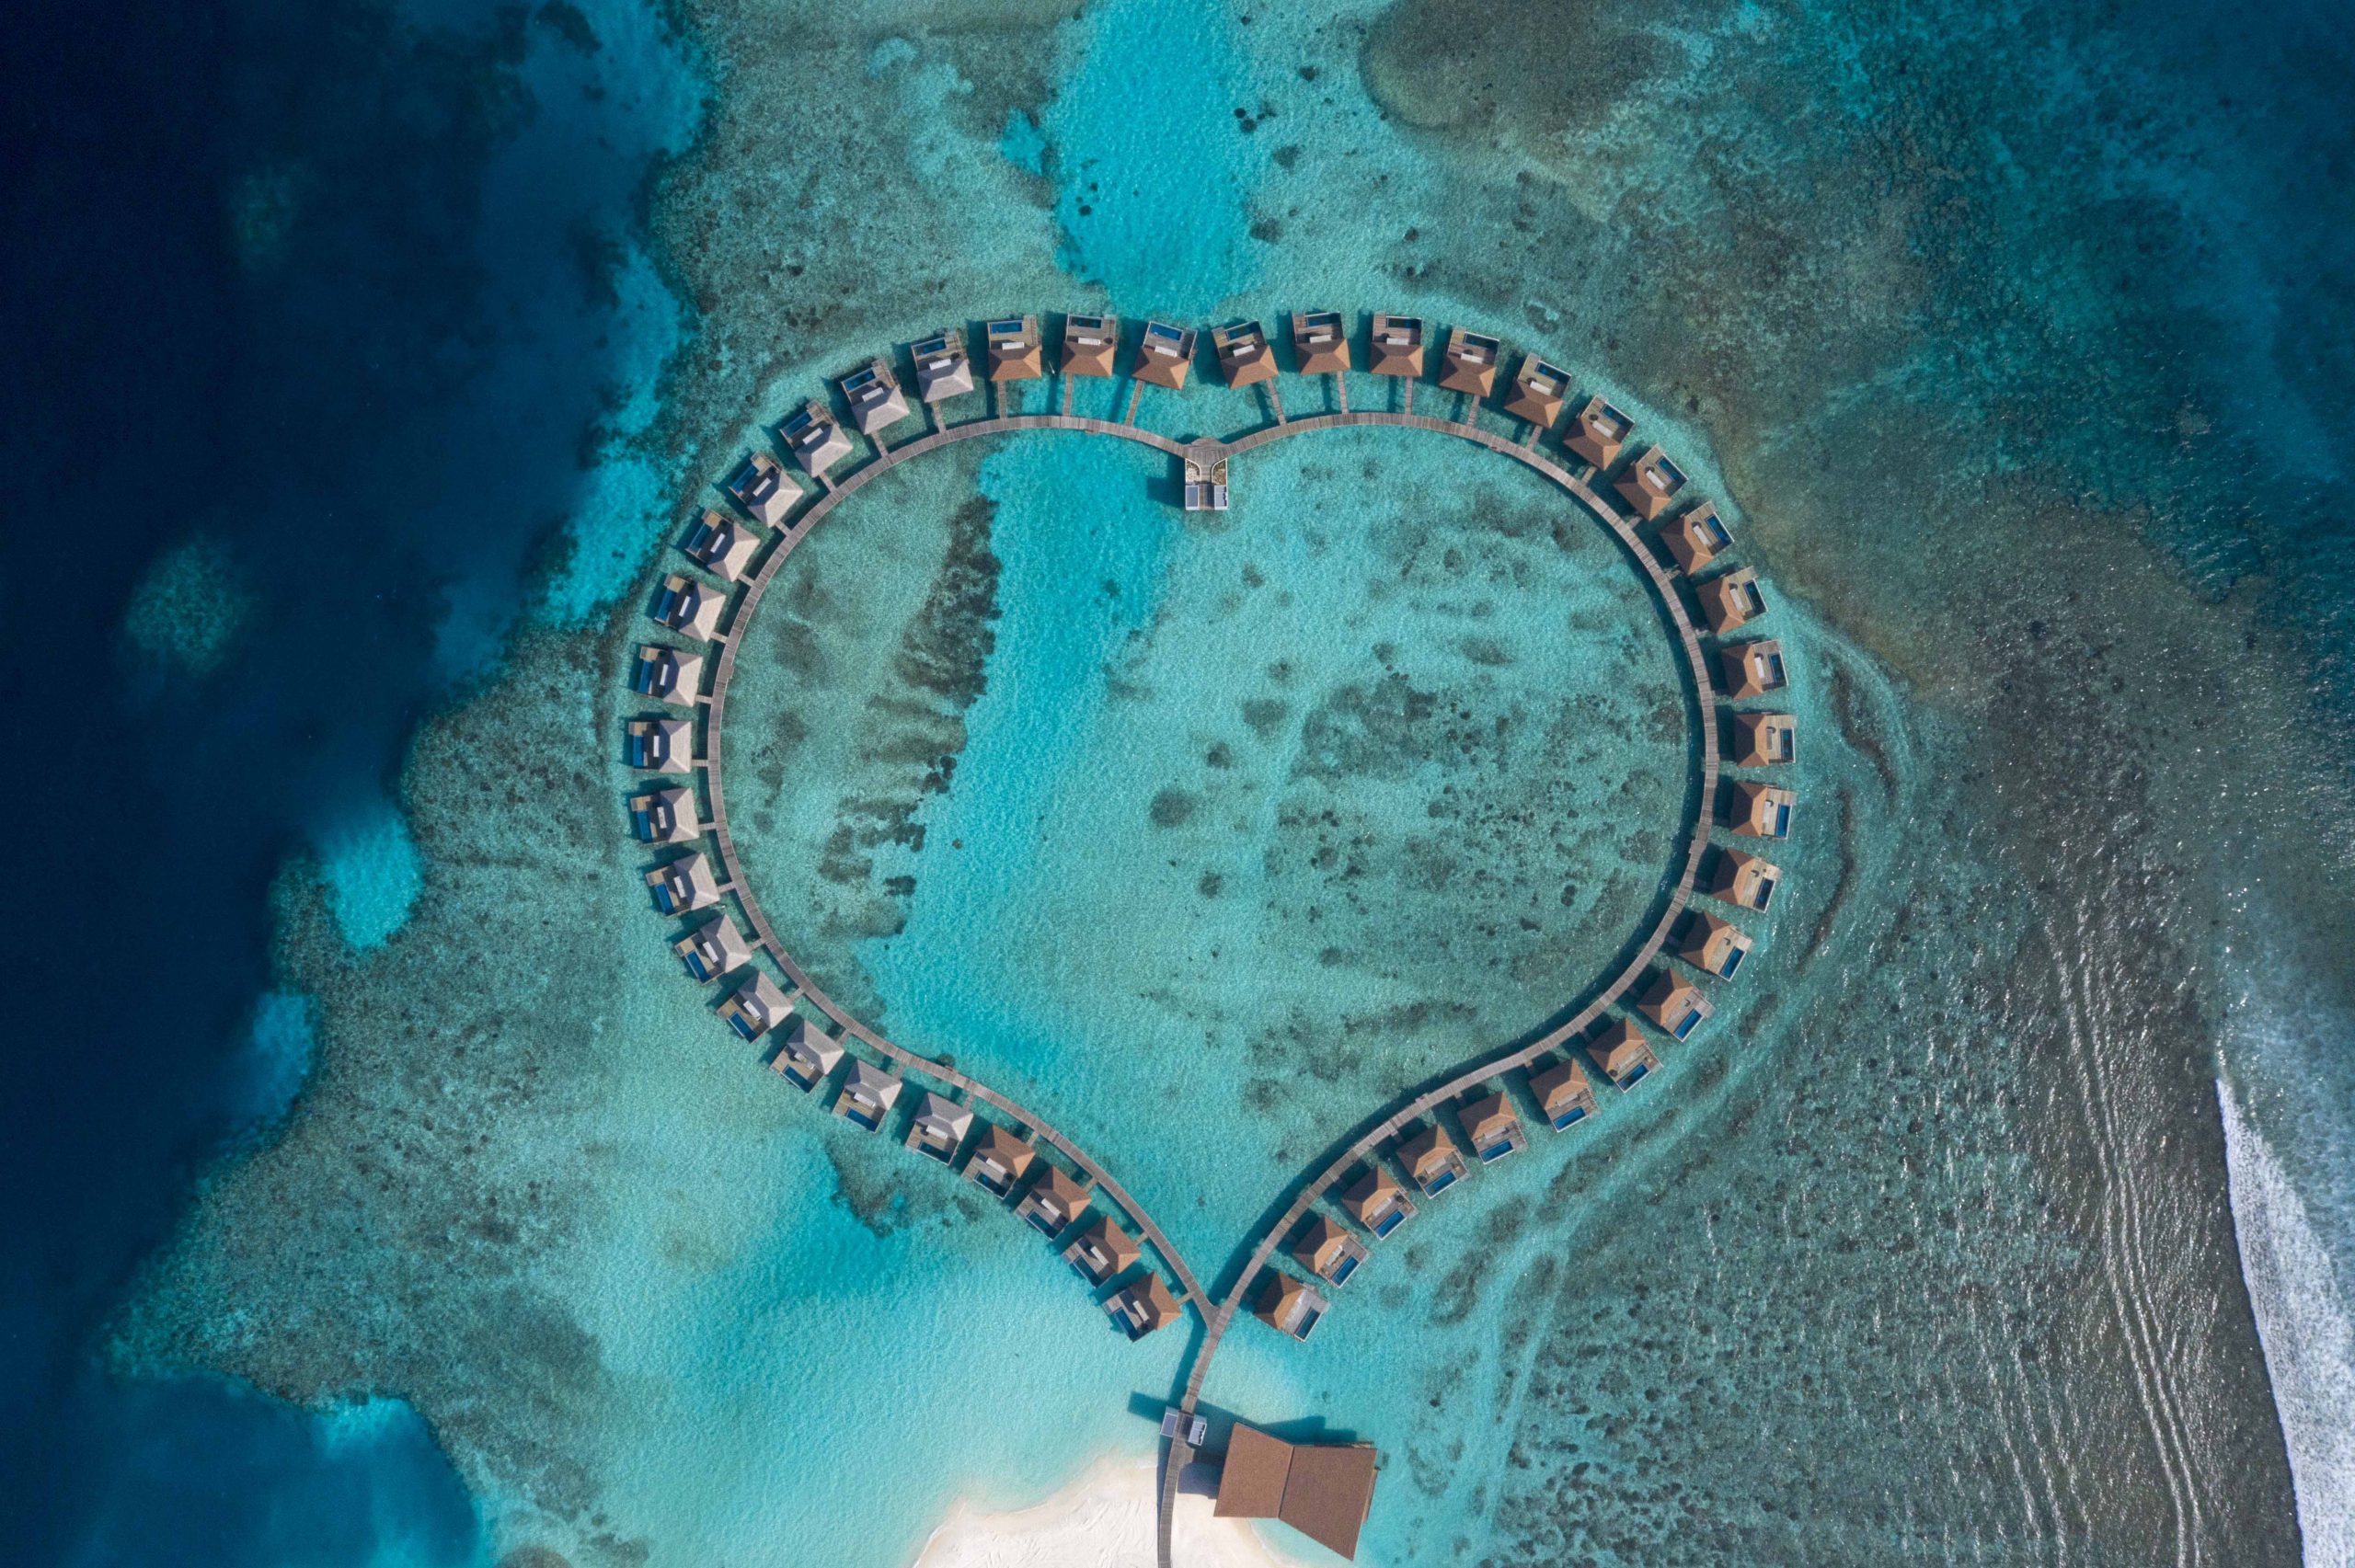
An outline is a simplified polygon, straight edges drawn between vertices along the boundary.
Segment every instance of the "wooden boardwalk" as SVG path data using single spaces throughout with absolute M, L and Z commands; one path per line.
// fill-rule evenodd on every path
M 754 935 L 807 1000 L 852 1036 L 890 1059 L 1023 1124 L 1085 1173 L 1128 1216 L 1175 1275 L 1204 1327 L 1192 1354 L 1179 1408 L 1192 1414 L 1224 1334 L 1279 1246 L 1338 1181 L 1411 1125 L 1492 1080 L 1564 1047 L 1622 999 L 1657 960 L 1693 895 L 1709 842 L 1719 772 L 1717 698 L 1701 637 L 1677 592 L 1674 573 L 1661 566 L 1631 521 L 1583 478 L 1541 451 L 1534 430 L 1510 437 L 1459 420 L 1400 411 L 1349 411 L 1344 383 L 1337 394 L 1340 412 L 1285 418 L 1271 395 L 1274 421 L 1226 441 L 1179 441 L 1128 422 L 1051 414 L 1001 414 L 945 425 L 926 404 L 925 433 L 894 446 L 874 441 L 875 457 L 836 482 L 822 484 L 751 574 L 720 634 L 714 686 L 697 709 L 706 715 L 701 760 L 709 795 L 707 817 L 728 884 Z M 1098 1161 L 1046 1119 L 969 1075 L 902 1047 L 867 1026 L 825 993 L 789 955 L 752 889 L 732 840 L 725 794 L 724 717 L 741 632 L 781 566 L 826 514 L 887 469 L 942 446 L 974 439 L 1036 429 L 1072 430 L 1134 441 L 1180 458 L 1214 449 L 1233 458 L 1275 441 L 1327 429 L 1377 426 L 1426 429 L 1473 442 L 1532 468 L 1557 486 L 1615 538 L 1649 583 L 1683 654 L 1699 729 L 1700 790 L 1678 871 L 1658 921 L 1633 958 L 1574 1014 L 1531 1042 L 1477 1058 L 1435 1086 L 1402 1099 L 1345 1146 L 1328 1153 L 1277 1219 L 1261 1229 L 1226 1290 L 1214 1301 L 1166 1232 Z M 1158 1525 L 1158 1562 L 1171 1568 L 1171 1528 L 1181 1471 L 1194 1452 L 1180 1437 L 1165 1448 Z M 1142 385 L 1132 393 L 1127 418 L 1133 418 Z M 1067 377 L 1061 406 L 1070 406 Z

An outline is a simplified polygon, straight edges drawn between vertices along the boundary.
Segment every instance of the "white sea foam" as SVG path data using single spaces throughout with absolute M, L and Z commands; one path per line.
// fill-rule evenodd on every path
M 2292 1470 L 2307 1568 L 2355 1568 L 2355 1319 L 2327 1250 L 2308 1216 L 2306 1205 L 2227 1082 L 2219 1079 L 2218 1089 L 2226 1144 L 2230 1195 L 2245 1281 L 2252 1303 Z

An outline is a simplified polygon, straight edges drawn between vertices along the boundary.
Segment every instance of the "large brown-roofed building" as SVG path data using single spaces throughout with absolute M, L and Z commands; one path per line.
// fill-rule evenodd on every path
M 963 1175 L 1001 1198 L 1012 1191 L 1038 1157 L 1032 1143 L 1005 1127 L 987 1123 L 966 1160 Z
M 679 547 L 691 560 L 727 582 L 741 580 L 760 547 L 761 534 L 741 520 L 716 509 L 706 509 L 690 523 Z
M 963 328 L 950 328 L 911 346 L 910 356 L 915 369 L 918 396 L 928 405 L 974 391 L 975 384 Z
M 1768 712 L 1745 712 L 1729 715 L 1729 757 L 1735 765 L 1748 767 L 1770 766 L 1788 763 L 1796 759 L 1796 719 L 1791 714 Z
M 633 692 L 675 706 L 691 707 L 700 689 L 704 660 L 701 654 L 660 645 L 640 645 L 631 683 Z
M 1212 335 L 1214 351 L 1223 378 L 1230 386 L 1242 387 L 1274 379 L 1279 367 L 1258 321 L 1238 321 L 1214 329 Z
M 649 871 L 644 877 L 658 909 L 664 914 L 681 914 L 716 905 L 720 896 L 708 862 L 701 852 L 694 852 Z
M 724 483 L 723 488 L 755 521 L 772 528 L 782 527 L 785 516 L 803 493 L 803 487 L 769 454 L 755 451 L 747 455 Z
M 1195 331 L 1150 319 L 1143 325 L 1133 370 L 1136 380 L 1170 390 L 1182 390 L 1190 371 L 1196 340 Z
M 986 323 L 985 335 L 989 380 L 1000 383 L 1042 377 L 1044 371 L 1044 345 L 1038 317 L 1028 315 L 1014 318 L 1003 318 Z
M 810 1025 L 806 1020 L 796 1018 L 782 1032 L 784 1041 L 771 1062 L 772 1069 L 807 1093 L 826 1079 L 845 1054 L 840 1043 Z
M 936 1092 L 926 1092 L 917 1104 L 904 1142 L 906 1147 L 945 1164 L 952 1163 L 975 1117 L 971 1110 Z
M 1143 1254 L 1135 1241 L 1108 1216 L 1099 1215 L 1077 1230 L 1062 1250 L 1062 1257 L 1093 1285 L 1101 1285 L 1136 1263 Z
M 1435 1196 L 1467 1173 L 1468 1169 L 1453 1141 L 1435 1122 L 1399 1142 L 1395 1150 L 1398 1161 L 1427 1197 Z
M 1443 389 L 1462 393 L 1475 398 L 1486 398 L 1493 389 L 1499 366 L 1502 346 L 1498 338 L 1456 326 L 1450 329 L 1442 352 L 1442 366 L 1438 384 Z
M 1655 446 L 1621 475 L 1614 487 L 1638 519 L 1655 520 L 1665 512 L 1685 483 L 1685 477 L 1662 449 Z
M 1517 370 L 1510 394 L 1502 406 L 1507 413 L 1542 430 L 1550 429 L 1558 418 L 1566 402 L 1570 383 L 1567 373 L 1533 354 L 1524 354 Z
M 1363 1443 L 1293 1445 L 1238 1421 L 1230 1438 L 1214 1507 L 1215 1516 L 1280 1519 L 1342 1558 L 1352 1560 L 1373 1495 L 1377 1469 L 1376 1450 Z
M 681 784 L 656 788 L 630 797 L 628 804 L 635 836 L 641 841 L 661 844 L 685 842 L 697 837 L 705 830 L 693 792 Z
M 1781 839 L 1788 835 L 1796 798 L 1793 791 L 1782 786 L 1742 780 L 1733 785 L 1728 826 L 1734 832 L 1758 838 Z
M 1690 910 L 1685 914 L 1676 956 L 1706 973 L 1727 979 L 1733 978 L 1752 946 L 1752 940 L 1729 921 L 1704 910 Z
M 1623 1017 L 1606 1025 L 1586 1047 L 1589 1055 L 1602 1071 L 1623 1092 L 1631 1088 L 1660 1064 L 1656 1056 L 1635 1026 Z
M 1519 1119 L 1504 1093 L 1494 1093 L 1466 1102 L 1459 1107 L 1458 1116 L 1475 1153 L 1485 1165 L 1521 1150 L 1526 1139 Z
M 871 1133 L 879 1130 L 902 1090 L 903 1081 L 898 1076 L 871 1063 L 855 1060 L 836 1096 L 832 1113 Z
M 1592 1089 L 1583 1070 L 1573 1061 L 1566 1059 L 1527 1076 L 1529 1092 L 1554 1129 L 1560 1131 L 1595 1113 L 1596 1106 Z
M 797 461 L 812 477 L 818 477 L 853 451 L 853 441 L 824 406 L 813 400 L 807 400 L 778 426 L 778 434 Z
M 1314 1215 L 1291 1248 L 1293 1258 L 1321 1277 L 1338 1286 L 1344 1283 L 1369 1254 L 1363 1244 L 1353 1234 L 1324 1214 Z
M 1764 612 L 1766 608 L 1754 569 L 1744 567 L 1710 578 L 1699 583 L 1695 592 L 1710 632 L 1721 635 L 1738 628 Z
M 1178 1303 L 1158 1274 L 1149 1271 L 1114 1293 L 1106 1302 L 1106 1310 L 1132 1341 L 1178 1321 L 1182 1312 Z
M 1718 649 L 1718 663 L 1729 696 L 1737 699 L 1753 697 L 1784 688 L 1789 681 L 1778 640 L 1763 639 L 1728 644 Z
M 714 641 L 728 599 L 728 589 L 690 575 L 675 573 L 666 576 L 649 615 L 665 628 L 705 642 Z
M 1369 337 L 1372 373 L 1386 376 L 1418 378 L 1423 373 L 1425 360 L 1424 324 L 1419 317 L 1377 313 L 1373 316 Z
M 747 1041 L 755 1040 L 791 1013 L 793 1005 L 781 988 L 765 972 L 753 969 L 718 1006 L 717 1013 Z
M 706 985 L 751 961 L 751 949 L 732 921 L 724 913 L 687 932 L 673 943 L 673 949 L 693 979 Z
M 1576 456 L 1598 469 L 1607 469 L 1617 458 L 1633 429 L 1630 418 L 1599 396 L 1589 396 L 1578 408 L 1563 438 L 1564 445 Z
M 854 423 L 863 434 L 871 435 L 908 417 L 911 411 L 903 390 L 889 361 L 879 357 L 840 377 L 837 384 Z
M 1272 1266 L 1266 1271 L 1256 1295 L 1255 1314 L 1263 1322 L 1302 1342 L 1307 1341 L 1329 1304 L 1316 1289 Z
M 1690 576 L 1732 544 L 1729 534 L 1713 502 L 1705 499 L 1659 525 L 1662 543 L 1681 570 Z
M 1638 1000 L 1637 1011 L 1673 1038 L 1683 1042 L 1714 1010 L 1696 986 L 1665 968 L 1653 974 Z
M 1063 321 L 1061 372 L 1067 376 L 1109 378 L 1116 374 L 1120 334 L 1118 318 L 1107 315 L 1067 315 Z
M 1779 868 L 1759 856 L 1741 850 L 1722 847 L 1716 852 L 1716 860 L 1706 890 L 1710 895 L 1738 906 L 1762 912 L 1767 910 L 1781 876 Z
M 1092 1184 L 1073 1177 L 1051 1162 L 1041 1161 L 1042 1172 L 1017 1207 L 1017 1215 L 1049 1236 L 1058 1235 L 1088 1207 L 1092 1197 Z
M 1350 1215 L 1378 1239 L 1384 1238 L 1416 1212 L 1415 1207 L 1401 1187 L 1379 1163 L 1370 1163 L 1366 1171 L 1343 1195 L 1342 1205 Z
M 1302 374 L 1339 374 L 1352 368 L 1347 324 L 1338 313 L 1327 311 L 1294 312 L 1291 317 L 1292 338 L 1299 371 Z

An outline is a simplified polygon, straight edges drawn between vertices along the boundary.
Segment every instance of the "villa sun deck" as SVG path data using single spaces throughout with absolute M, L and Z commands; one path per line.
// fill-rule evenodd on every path
M 1468 1173 L 1468 1168 L 1459 1149 L 1440 1126 L 1433 1123 L 1399 1142 L 1394 1151 L 1403 1168 L 1426 1197 L 1437 1196 Z
M 1044 373 L 1044 345 L 1038 316 L 1028 315 L 987 322 L 984 332 L 989 380 L 1001 383 L 1040 378 Z
M 644 879 L 661 913 L 677 915 L 710 907 L 718 903 L 720 893 L 707 860 L 701 852 L 692 852 L 645 873 Z
M 1563 444 L 1577 457 L 1599 470 L 1607 470 L 1616 460 L 1634 429 L 1629 418 L 1599 396 L 1590 396 L 1579 406 L 1563 437 Z
M 1224 381 L 1230 386 L 1242 387 L 1273 380 L 1278 371 L 1276 361 L 1258 321 L 1240 321 L 1214 329 L 1212 335 L 1213 349 Z
M 1771 638 L 1726 644 L 1717 650 L 1719 669 L 1728 697 L 1737 700 L 1763 695 L 1788 685 L 1788 674 L 1778 641 Z
M 1119 318 L 1107 315 L 1068 315 L 1063 321 L 1061 372 L 1066 377 L 1111 378 L 1117 373 L 1117 358 L 1120 338 Z
M 1327 311 L 1292 312 L 1290 320 L 1291 335 L 1299 373 L 1306 375 L 1342 374 L 1352 368 L 1348 326 L 1340 313 Z
M 1290 1249 L 1294 1259 L 1318 1276 L 1336 1286 L 1344 1284 L 1371 1253 L 1353 1233 L 1323 1214 L 1313 1216 Z
M 1377 1162 L 1370 1162 L 1364 1173 L 1344 1192 L 1341 1202 L 1346 1212 L 1377 1239 L 1384 1239 L 1402 1223 L 1415 1215 L 1416 1207 L 1396 1181 Z
M 701 685 L 704 664 L 702 654 L 661 645 L 640 645 L 630 687 L 638 694 L 676 706 L 692 707 Z
M 1638 999 L 1637 1012 L 1672 1038 L 1681 1042 L 1688 1039 L 1696 1027 L 1709 1017 L 1714 1008 L 1695 985 L 1669 970 L 1661 969 L 1653 974 Z
M 729 584 L 742 579 L 761 544 L 760 533 L 741 521 L 718 509 L 706 509 L 691 522 L 681 541 L 680 550 L 699 566 Z
M 1704 972 L 1722 979 L 1732 979 L 1752 947 L 1752 939 L 1727 920 L 1707 911 L 1695 910 L 1686 912 L 1675 952 L 1678 957 Z
M 1530 1073 L 1526 1081 L 1529 1092 L 1554 1130 L 1561 1131 L 1594 1114 L 1597 1108 L 1593 1090 L 1582 1069 L 1574 1061 L 1564 1059 L 1546 1069 Z
M 1587 1044 L 1586 1050 L 1599 1070 L 1622 1092 L 1629 1090 L 1659 1066 L 1659 1060 L 1647 1041 L 1629 1021 L 1620 1017 L 1605 1026 Z
M 1016 1207 L 1017 1216 L 1050 1237 L 1059 1236 L 1091 1204 L 1094 1185 L 1070 1175 L 1051 1162 L 1041 1160 L 1042 1172 Z
M 1105 1303 L 1108 1312 L 1132 1341 L 1179 1321 L 1182 1312 L 1179 1304 L 1157 1272 L 1147 1272 L 1112 1295 Z
M 862 434 L 871 436 L 909 417 L 912 412 L 903 389 L 890 362 L 879 356 L 838 378 L 837 388 L 850 412 L 851 421 Z
M 716 1013 L 747 1041 L 754 1041 L 791 1014 L 794 1004 L 780 987 L 765 972 L 753 969 L 719 1005 Z
M 922 402 L 932 404 L 975 391 L 975 382 L 962 328 L 940 332 L 912 346 L 909 351 L 915 371 L 917 394 Z
M 1133 1265 L 1143 1255 L 1134 1239 L 1108 1216 L 1099 1215 L 1077 1230 L 1061 1251 L 1061 1256 L 1093 1286 L 1101 1286 Z
M 1797 796 L 1786 787 L 1751 781 L 1739 781 L 1732 787 L 1727 827 L 1738 834 L 1764 839 L 1782 839 L 1788 836 Z
M 628 804 L 634 834 L 640 841 L 658 844 L 672 844 L 690 841 L 706 831 L 693 791 L 682 785 L 672 785 L 653 789 L 630 797 Z
M 1760 912 L 1766 910 L 1782 875 L 1779 868 L 1759 856 L 1741 850 L 1723 846 L 1717 851 L 1714 867 L 1705 890 L 1711 896 L 1736 906 Z
M 1038 1157 L 1034 1145 L 1008 1128 L 994 1124 L 987 1124 L 966 1159 L 963 1176 L 1001 1198 L 1012 1192 Z
M 1721 553 L 1731 547 L 1731 538 L 1713 501 L 1703 500 L 1659 525 L 1661 542 L 1680 569 L 1690 577 Z
M 1729 715 L 1728 757 L 1734 765 L 1744 767 L 1777 766 L 1794 761 L 1796 751 L 1796 718 L 1791 714 L 1775 712 L 1741 712 Z
M 1373 317 L 1368 339 L 1373 361 L 1368 368 L 1376 375 L 1419 379 L 1425 368 L 1425 326 L 1419 317 L 1376 313 Z
M 1147 320 L 1143 329 L 1132 374 L 1139 382 L 1174 391 L 1183 389 L 1190 371 L 1196 344 L 1196 332 L 1155 320 Z
M 1312 1287 L 1272 1266 L 1266 1272 L 1256 1294 L 1255 1315 L 1265 1322 L 1298 1341 L 1306 1342 L 1329 1306 L 1327 1299 Z
M 684 772 L 691 768 L 694 759 L 693 726 L 689 718 L 647 717 L 628 721 L 626 725 L 625 760 L 632 769 L 646 772 Z
M 1685 483 L 1685 475 L 1662 450 L 1655 445 L 1617 480 L 1614 488 L 1637 518 L 1647 521 L 1657 520 L 1666 511 Z
M 902 1078 L 865 1060 L 855 1060 L 836 1094 L 832 1113 L 871 1133 L 879 1130 L 904 1087 Z
M 781 1031 L 782 1043 L 770 1063 L 771 1069 L 806 1093 L 812 1091 L 830 1075 L 845 1054 L 843 1046 L 802 1019 L 796 1018 Z
M 724 913 L 690 930 L 673 943 L 673 950 L 691 977 L 701 983 L 707 984 L 752 961 L 752 950 L 731 919 Z
M 1510 393 L 1503 405 L 1505 412 L 1542 431 L 1550 429 L 1559 418 L 1566 403 L 1569 385 L 1568 374 L 1533 354 L 1524 354 L 1517 370 Z
M 772 528 L 783 528 L 786 516 L 803 495 L 803 487 L 769 454 L 758 451 L 749 452 L 723 484 L 723 489 L 753 521 Z
M 1503 348 L 1499 338 L 1451 326 L 1442 351 L 1442 365 L 1438 383 L 1441 389 L 1461 393 L 1475 399 L 1487 398 L 1494 388 Z
M 649 615 L 666 629 L 708 643 L 716 639 L 720 620 L 727 607 L 728 589 L 681 572 L 666 576 Z
M 1497 1092 L 1466 1102 L 1458 1108 L 1458 1120 L 1465 1131 L 1475 1155 L 1486 1165 L 1520 1151 L 1525 1145 L 1525 1132 L 1505 1093 Z
M 1766 607 L 1754 568 L 1744 567 L 1706 578 L 1697 586 L 1695 592 L 1710 632 L 1720 636 L 1741 626 L 1765 612 Z
M 975 1118 L 971 1110 L 936 1092 L 926 1092 L 916 1104 L 903 1146 L 944 1164 L 952 1165 Z

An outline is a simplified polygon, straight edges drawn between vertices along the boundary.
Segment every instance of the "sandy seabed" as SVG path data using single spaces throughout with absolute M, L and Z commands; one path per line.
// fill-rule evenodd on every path
M 1044 1503 L 1013 1513 L 983 1513 L 960 1501 L 919 1552 L 913 1568 L 1139 1568 L 1155 1562 L 1156 1460 L 1105 1459 Z M 1243 1520 L 1214 1517 L 1211 1497 L 1189 1495 L 1180 1497 L 1173 1538 L 1174 1555 L 1192 1568 L 1304 1568 L 1309 1560 L 1277 1552 Z

